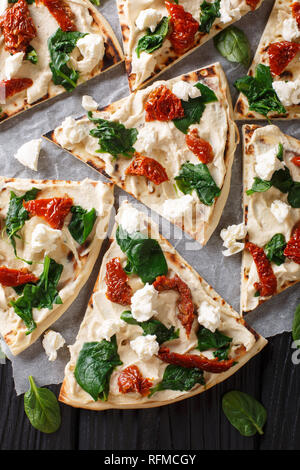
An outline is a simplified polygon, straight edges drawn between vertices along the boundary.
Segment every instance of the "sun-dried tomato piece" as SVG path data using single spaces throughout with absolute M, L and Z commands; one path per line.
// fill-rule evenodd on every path
M 197 129 L 193 129 L 187 134 L 185 139 L 187 144 L 189 148 L 198 158 L 201 162 L 206 164 L 212 162 L 214 157 L 213 150 L 210 143 L 200 137 Z
M 143 396 L 147 396 L 149 394 L 149 390 L 153 384 L 148 378 L 143 378 L 143 377 L 138 367 L 134 365 L 129 366 L 120 373 L 118 380 L 119 391 L 124 394 L 131 392 L 137 392 Z
M 255 10 L 256 7 L 260 0 L 246 0 L 246 4 L 253 10 Z
M 20 270 L 16 269 L 11 269 L 2 265 L 0 268 L 0 284 L 7 287 L 14 287 L 31 282 L 37 282 L 38 278 L 33 274 L 28 271 L 28 269 L 24 268 Z
M 300 2 L 295 2 L 290 5 L 290 6 L 292 9 L 292 16 L 296 19 L 298 26 L 299 29 L 300 27 Z
M 280 41 L 282 42 L 277 42 L 269 44 L 268 51 L 270 68 L 272 75 L 280 75 L 291 61 L 293 60 L 296 55 L 300 50 L 300 44 L 298 43 L 286 41 Z
M 68 215 L 73 204 L 73 199 L 65 197 L 67 198 L 55 197 L 57 198 L 41 199 L 31 200 L 27 202 L 23 201 L 23 205 L 25 209 L 29 212 L 31 216 L 37 216 L 42 218 L 47 221 L 50 226 L 54 229 L 62 229 L 64 222 L 65 217 Z
M 180 99 L 165 86 L 161 85 L 150 92 L 147 102 L 145 104 L 145 109 L 146 113 L 145 120 L 148 121 L 158 120 L 159 121 L 167 121 L 175 119 L 184 117 L 184 110 Z
M 285 256 L 293 261 L 298 264 L 300 264 L 300 226 L 298 226 L 292 235 L 285 248 L 284 253 Z
M 33 81 L 31 79 L 27 78 L 12 78 L 12 79 L 0 81 L 0 97 L 5 97 L 3 98 L 7 99 L 24 90 L 32 86 L 33 85 Z
M 291 161 L 295 166 L 300 167 L 300 155 L 295 155 L 291 160 Z
M 169 348 L 165 347 L 161 347 L 158 353 L 158 357 L 163 361 L 172 364 L 188 368 L 197 368 L 207 372 L 216 373 L 220 373 L 226 371 L 231 368 L 234 363 L 233 359 L 219 361 L 218 358 L 213 359 L 209 359 L 202 355 L 186 354 L 170 353 Z
M 106 297 L 112 302 L 117 303 L 124 306 L 131 304 L 131 298 L 133 293 L 131 287 L 127 284 L 128 279 L 127 275 L 121 266 L 120 259 L 116 257 L 114 258 L 106 264 L 106 271 L 105 282 L 107 286 Z
M 168 177 L 166 171 L 162 165 L 156 160 L 148 157 L 143 156 L 135 152 L 135 158 L 132 162 L 127 168 L 125 172 L 126 175 L 130 175 L 145 176 L 149 180 L 155 184 L 158 185 L 166 181 L 168 181 Z
M 30 16 L 29 9 L 26 0 L 20 0 L 5 11 L 4 15 L 0 19 L 0 27 L 2 30 L 4 36 L 5 48 L 10 54 L 14 54 L 18 52 L 25 52 L 32 39 L 37 36 L 37 32 L 33 20 Z
M 154 288 L 159 291 L 169 290 L 173 289 L 178 291 L 179 295 L 179 299 L 177 301 L 177 305 L 179 312 L 178 317 L 186 331 L 187 336 L 189 337 L 194 319 L 194 306 L 191 291 L 186 283 L 180 279 L 180 278 L 177 274 L 172 278 L 167 278 L 165 275 L 157 277 L 153 284 Z
M 264 297 L 273 295 L 277 290 L 277 280 L 272 268 L 271 264 L 266 255 L 263 248 L 259 247 L 253 243 L 247 241 L 245 248 L 249 251 L 253 258 L 255 263 L 260 281 L 259 283 L 254 283 L 254 286 L 257 291 L 259 291 L 260 295 Z
M 184 10 L 183 6 L 172 3 L 168 1 L 165 1 L 165 5 L 171 18 L 170 22 L 172 30 L 169 39 L 173 48 L 177 54 L 182 54 L 194 46 L 195 42 L 195 36 L 197 32 L 199 27 L 199 23 L 194 19 L 192 15 Z
M 55 19 L 59 25 L 62 30 L 66 32 L 69 31 L 76 31 L 76 26 L 74 22 L 74 15 L 69 5 L 68 5 L 62 0 L 38 0 L 46 6 L 51 14 Z

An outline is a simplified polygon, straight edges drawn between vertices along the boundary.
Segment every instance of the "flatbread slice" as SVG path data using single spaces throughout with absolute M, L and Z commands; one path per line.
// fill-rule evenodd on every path
M 258 73 L 262 78 L 262 85 L 268 87 L 266 94 L 258 94 L 261 98 L 251 99 L 250 104 L 244 93 L 240 94 L 235 106 L 235 119 L 239 120 L 254 119 L 299 119 L 300 113 L 300 3 L 293 0 L 276 0 L 248 73 L 252 78 Z M 270 89 L 273 96 L 269 99 Z M 242 87 L 237 87 L 242 92 Z M 274 82 L 268 84 L 268 80 Z M 247 90 L 248 85 L 243 89 Z M 282 66 L 278 65 L 281 61 Z
M 166 2 L 162 0 L 117 0 L 118 9 L 123 39 L 126 68 L 130 89 L 133 91 L 146 85 L 154 78 L 180 60 L 188 55 L 222 30 L 239 19 L 250 11 L 259 8 L 262 2 L 257 0 L 218 0 L 210 2 L 199 0 L 181 0 L 177 2 Z M 188 32 L 188 37 L 183 40 L 184 44 L 179 47 L 173 39 L 177 27 L 175 17 L 182 19 L 181 26 L 181 34 Z
M 275 277 L 271 283 L 274 288 L 264 293 L 270 295 L 261 295 L 263 286 L 257 286 L 257 283 L 263 282 L 260 277 L 253 256 L 247 247 L 243 252 L 242 265 L 241 312 L 249 312 L 276 294 L 281 292 L 300 281 L 300 232 L 299 228 L 300 212 L 300 141 L 281 132 L 279 128 L 273 125 L 262 127 L 255 125 L 245 125 L 243 129 L 244 149 L 244 221 L 247 231 L 246 241 L 255 244 L 262 250 L 261 257 L 265 262 L 264 252 Z M 259 192 L 247 193 L 252 188 Z M 269 172 L 262 178 L 264 171 Z
M 0 122 L 37 104 L 66 91 L 71 91 L 78 85 L 94 77 L 123 61 L 123 53 L 116 37 L 110 25 L 99 11 L 87 0 L 40 0 L 26 3 L 26 0 L 18 0 L 18 3 L 6 3 L 0 11 L 0 55 Z M 20 27 L 22 19 L 27 22 L 28 40 L 20 33 L 15 35 L 10 33 L 12 20 L 17 33 L 19 28 L 23 31 L 25 26 Z M 16 46 L 18 38 L 20 44 Z
M 158 231 L 158 227 L 149 218 L 125 201 L 118 212 L 109 250 L 105 255 L 95 287 L 75 343 L 70 348 L 71 358 L 65 369 L 65 376 L 58 400 L 75 407 L 99 410 L 113 408 L 149 408 L 169 404 L 201 393 L 232 375 L 266 345 L 267 341 L 249 327 L 241 316 L 230 307 L 177 252 Z M 143 252 L 143 259 L 135 257 L 138 252 Z M 117 279 L 123 279 L 117 287 L 116 272 Z M 217 352 L 215 339 L 220 347 Z
M 238 138 L 237 128 L 232 119 L 231 99 L 226 78 L 220 64 L 216 63 L 185 75 L 166 81 L 160 81 L 96 112 L 90 118 L 86 116 L 76 121 L 69 116 L 57 129 L 48 133 L 45 137 L 55 142 L 108 178 L 130 194 L 180 227 L 203 245 L 207 242 L 218 223 L 228 196 L 230 185 L 231 169 Z M 184 114 L 183 119 L 160 121 L 156 119 L 148 121 L 145 109 L 155 93 L 166 96 L 176 104 Z M 122 126 L 118 131 L 118 140 L 104 141 L 100 150 L 99 138 L 106 135 L 105 128 L 115 126 L 111 132 L 114 136 L 116 126 Z M 192 137 L 196 132 L 196 141 L 200 142 L 200 156 L 196 155 L 187 142 L 187 137 Z M 97 124 L 92 119 L 105 119 Z
M 0 297 L 1 301 L 0 332 L 13 354 L 17 355 L 27 348 L 52 324 L 63 314 L 76 298 L 91 272 L 106 234 L 113 201 L 113 185 L 86 179 L 80 182 L 49 180 L 42 181 L 25 179 L 0 177 L 1 196 L 1 210 L 0 215 L 2 235 L 0 242 Z

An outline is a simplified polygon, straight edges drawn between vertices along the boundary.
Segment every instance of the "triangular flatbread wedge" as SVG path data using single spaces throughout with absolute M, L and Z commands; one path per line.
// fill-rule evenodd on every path
M 243 129 L 244 141 L 244 221 L 247 231 L 246 241 L 250 243 L 243 252 L 242 268 L 241 307 L 241 312 L 249 312 L 268 299 L 300 281 L 300 141 L 281 132 L 279 128 L 273 125 L 262 127 L 255 125 L 245 125 Z
M 104 257 L 97 281 L 75 343 L 70 348 L 71 358 L 65 369 L 65 376 L 58 400 L 75 407 L 99 410 L 113 408 L 146 408 L 166 405 L 201 393 L 232 375 L 266 345 L 267 341 L 248 326 L 242 317 L 230 307 L 176 251 L 165 238 L 160 235 L 157 225 L 131 205 L 124 201 L 118 212 L 109 250 Z
M 87 0 L 45 0 L 8 2 L 3 0 L 0 13 L 0 122 L 37 104 L 66 91 L 71 91 L 78 85 L 102 73 L 123 60 L 123 53 L 116 37 L 110 25 L 99 11 Z
M 17 355 L 28 347 L 52 324 L 63 314 L 75 299 L 91 273 L 107 231 L 113 199 L 113 185 L 86 179 L 80 182 L 49 180 L 35 180 L 1 177 L 0 212 L 2 236 L 0 242 L 0 332 L 13 354 Z
M 85 117 L 75 120 L 69 117 L 56 129 L 45 136 L 64 148 L 78 158 L 109 178 L 127 192 L 180 227 L 203 245 L 207 242 L 218 223 L 228 196 L 231 174 L 231 169 L 238 138 L 237 128 L 232 119 L 231 99 L 226 78 L 221 67 L 218 63 L 170 80 L 156 82 L 144 90 L 140 90 L 121 100 L 93 113 L 93 117 Z M 164 101 L 170 112 L 163 121 L 158 120 L 154 109 L 154 115 L 149 115 L 152 104 L 164 107 Z M 172 120 L 173 116 L 182 116 Z
M 239 19 L 250 11 L 259 8 L 262 2 L 258 0 L 214 0 L 210 2 L 199 0 L 181 0 L 177 2 L 158 0 L 117 0 L 124 47 L 126 68 L 130 89 L 133 91 L 147 84 L 154 78 L 180 60 L 188 55 L 222 30 Z M 181 36 L 179 41 L 177 35 Z
M 235 106 L 235 119 L 241 120 L 252 119 L 300 119 L 300 113 L 300 2 L 292 0 L 276 0 L 272 11 L 262 36 L 250 68 L 248 72 L 248 79 L 244 77 L 236 82 L 236 86 L 241 92 Z

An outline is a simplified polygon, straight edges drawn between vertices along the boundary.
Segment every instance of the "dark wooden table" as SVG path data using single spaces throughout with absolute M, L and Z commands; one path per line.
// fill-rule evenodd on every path
M 45 435 L 32 428 L 23 410 L 23 396 L 15 396 L 10 363 L 0 366 L 0 449 L 71 450 L 79 449 L 112 450 L 201 450 L 205 449 L 232 450 L 264 449 L 273 450 L 300 450 L 300 365 L 292 364 L 291 334 L 285 333 L 271 338 L 265 349 L 236 374 L 225 382 L 196 397 L 166 407 L 144 410 L 95 412 L 75 409 L 61 404 L 62 425 L 59 431 L 51 435 Z M 268 416 L 264 435 L 251 438 L 242 437 L 227 421 L 221 409 L 221 398 L 224 392 L 236 389 L 252 394 L 267 407 Z M 60 387 L 54 385 L 51 389 L 57 394 Z

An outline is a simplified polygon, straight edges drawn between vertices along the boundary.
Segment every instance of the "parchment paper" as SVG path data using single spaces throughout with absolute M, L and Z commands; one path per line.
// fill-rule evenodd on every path
M 98 173 L 49 142 L 44 142 L 39 163 L 38 174 L 20 165 L 13 157 L 20 145 L 47 132 L 60 124 L 67 115 L 80 116 L 84 112 L 81 106 L 81 95 L 90 94 L 102 106 L 128 95 L 129 91 L 123 63 L 110 71 L 80 86 L 70 94 L 64 94 L 27 112 L 8 121 L 0 126 L 0 173 L 5 176 L 80 180 L 84 178 L 103 179 Z M 234 162 L 230 195 L 219 225 L 206 247 L 202 249 L 198 243 L 183 236 L 181 230 L 174 228 L 169 234 L 169 225 L 165 226 L 161 219 L 162 232 L 186 259 L 235 309 L 239 310 L 240 278 L 240 270 L 241 258 L 239 254 L 226 259 L 222 254 L 222 241 L 218 235 L 222 228 L 242 221 L 241 193 L 242 189 L 242 154 L 240 145 L 236 153 Z M 5 352 L 12 361 L 17 395 L 28 389 L 28 376 L 32 374 L 40 386 L 62 382 L 64 367 L 69 357 L 67 345 L 58 351 L 58 358 L 54 363 L 49 362 L 42 347 L 40 338 L 34 345 L 14 359 L 6 348 Z M 258 308 L 254 313 L 248 314 L 246 319 L 258 332 L 267 337 L 286 331 L 290 331 L 293 314 L 299 301 L 299 286 L 296 285 Z M 168 79 L 217 61 L 221 62 L 229 80 L 234 103 L 237 97 L 237 93 L 233 86 L 234 80 L 247 73 L 243 66 L 230 63 L 221 57 L 214 47 L 212 40 L 161 76 L 162 79 Z M 91 277 L 72 306 L 68 310 L 51 328 L 63 334 L 67 344 L 73 344 L 98 272 L 104 250 L 103 249 Z M 254 53 L 273 5 L 273 0 L 266 0 L 260 9 L 245 16 L 236 25 L 245 31 L 250 41 Z M 110 22 L 118 37 L 121 41 L 120 29 L 118 21 L 115 0 L 103 0 L 100 10 Z M 296 137 L 300 138 L 299 122 L 283 123 L 279 121 L 278 126 L 285 132 Z M 117 198 L 126 194 L 116 187 L 115 193 Z M 143 206 L 134 201 L 139 207 Z

